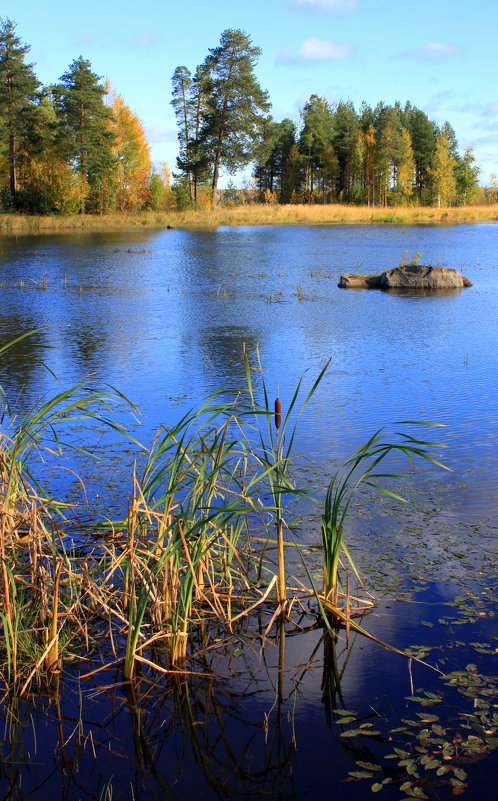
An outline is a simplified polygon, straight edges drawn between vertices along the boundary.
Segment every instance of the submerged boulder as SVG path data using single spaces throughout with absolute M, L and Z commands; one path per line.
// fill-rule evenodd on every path
M 410 264 L 394 268 L 379 275 L 342 274 L 338 286 L 342 288 L 368 288 L 391 289 L 418 289 L 425 290 L 458 289 L 474 285 L 470 280 L 454 269 L 426 265 Z
M 380 280 L 381 276 L 377 275 L 366 275 L 345 273 L 345 274 L 341 275 L 338 286 L 342 288 L 380 288 Z

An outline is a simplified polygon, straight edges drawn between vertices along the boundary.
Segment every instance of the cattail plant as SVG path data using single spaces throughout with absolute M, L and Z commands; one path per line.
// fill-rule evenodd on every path
M 297 422 L 290 428 L 292 416 L 295 411 L 302 384 L 302 378 L 298 383 L 282 421 L 281 401 L 278 397 L 275 402 L 273 416 L 271 412 L 268 394 L 264 379 L 262 380 L 263 406 L 258 405 L 252 378 L 252 372 L 246 347 L 244 349 L 247 387 L 252 411 L 255 417 L 259 441 L 258 451 L 254 455 L 259 462 L 268 485 L 272 504 L 267 509 L 274 515 L 277 529 L 277 563 L 278 567 L 277 600 L 282 615 L 286 614 L 287 600 L 284 533 L 283 500 L 284 495 L 297 495 L 301 493 L 295 486 L 290 475 L 291 456 L 297 428 Z M 329 366 L 330 359 L 321 371 L 297 412 L 298 418 L 312 397 Z M 266 419 L 266 437 L 259 425 L 259 418 L 262 414 Z M 260 373 L 262 369 L 259 354 L 257 351 L 257 368 Z M 287 442 L 285 436 L 289 427 L 289 437 Z M 275 423 L 275 432 L 272 425 L 272 417 Z

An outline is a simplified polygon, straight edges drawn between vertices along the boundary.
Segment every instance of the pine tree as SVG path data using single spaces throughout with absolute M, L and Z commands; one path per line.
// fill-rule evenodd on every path
M 267 92 L 262 90 L 254 73 L 254 68 L 261 51 L 252 45 L 250 38 L 240 30 L 227 30 L 222 33 L 219 47 L 211 49 L 202 67 L 203 74 L 209 76 L 210 88 L 206 111 L 202 115 L 203 124 L 200 136 L 205 152 L 209 155 L 212 171 L 212 199 L 215 204 L 220 171 L 223 166 L 232 173 L 250 163 L 256 154 L 270 106 Z
M 73 61 L 68 70 L 60 79 L 61 83 L 54 87 L 54 97 L 59 123 L 59 138 L 60 146 L 66 157 L 89 187 L 89 211 L 106 211 L 106 190 L 111 176 L 114 163 L 113 149 L 115 138 L 111 125 L 113 115 L 111 109 L 107 108 L 104 102 L 106 89 L 100 82 L 100 78 L 92 71 L 90 62 L 81 57 Z M 87 209 L 87 203 L 83 200 L 81 210 L 83 214 Z
M 289 119 L 285 119 L 278 123 L 271 121 L 268 126 L 265 158 L 258 160 L 254 173 L 259 194 L 263 196 L 265 191 L 276 192 L 279 197 L 279 202 L 284 203 L 289 202 L 290 194 L 287 184 L 286 165 L 291 149 L 295 144 L 295 124 Z
M 466 205 L 473 202 L 477 193 L 478 187 L 479 167 L 476 166 L 472 148 L 468 146 L 464 153 L 463 157 L 459 157 L 455 169 L 457 202 L 462 205 Z
M 352 198 L 352 193 L 354 182 L 354 177 L 352 167 L 353 152 L 355 144 L 355 134 L 359 127 L 359 122 L 353 104 L 349 102 L 339 102 L 336 108 L 333 121 L 334 130 L 332 142 L 334 149 L 338 159 L 339 169 L 339 199 L 346 202 L 350 202 Z
M 173 93 L 172 104 L 174 108 L 178 126 L 178 136 L 180 153 L 176 164 L 183 174 L 187 182 L 191 201 L 196 204 L 198 197 L 198 190 L 210 179 L 209 158 L 201 138 L 201 132 L 208 109 L 208 104 L 212 85 L 207 69 L 202 65 L 197 68 L 193 78 L 189 70 L 185 66 L 177 67 L 172 77 Z
M 305 170 L 305 189 L 308 200 L 312 200 L 316 186 L 320 185 L 321 179 L 320 173 L 323 167 L 324 152 L 331 147 L 331 143 L 333 131 L 333 118 L 331 109 L 325 98 L 312 94 L 301 112 L 303 125 L 300 137 L 300 148 L 303 158 Z M 330 164 L 330 149 L 328 155 Z
M 33 71 L 33 65 L 25 64 L 25 57 L 31 48 L 23 43 L 15 34 L 16 24 L 8 18 L 0 23 L 0 124 L 1 146 L 5 148 L 9 178 L 8 182 L 11 199 L 14 205 L 18 186 L 18 169 L 19 151 L 24 140 L 30 136 L 36 111 L 39 83 Z
M 415 188 L 420 201 L 425 201 L 430 187 L 430 176 L 436 149 L 436 138 L 437 132 L 435 124 L 431 121 L 425 113 L 407 103 L 403 113 L 403 121 L 410 134 L 415 165 Z

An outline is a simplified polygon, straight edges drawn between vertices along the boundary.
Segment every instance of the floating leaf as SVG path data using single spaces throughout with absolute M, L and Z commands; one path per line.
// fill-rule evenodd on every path
M 344 709 L 338 709 L 340 708 L 332 710 L 332 714 L 339 716 L 352 716 L 356 718 L 357 717 L 357 713 L 353 711 Z
M 356 765 L 368 771 L 380 771 L 382 770 L 379 765 L 372 763 L 356 760 Z
M 383 785 L 379 783 L 376 783 L 371 786 L 372 793 L 373 792 L 375 793 L 380 791 L 383 787 Z
M 358 779 L 364 779 L 371 778 L 373 777 L 373 773 L 365 771 L 349 771 L 348 775 L 353 778 Z

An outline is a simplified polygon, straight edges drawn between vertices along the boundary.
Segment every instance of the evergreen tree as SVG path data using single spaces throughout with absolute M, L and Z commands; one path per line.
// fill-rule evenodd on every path
M 363 134 L 365 148 L 363 165 L 364 175 L 364 188 L 367 205 L 375 205 L 377 199 L 375 189 L 375 182 L 376 178 L 375 167 L 376 139 L 376 132 L 372 121 L 370 121 L 367 128 Z
M 67 214 L 77 213 L 88 191 L 86 183 L 66 162 L 61 154 L 57 136 L 57 120 L 50 87 L 42 95 L 37 110 L 29 146 L 19 170 L 21 188 L 17 194 L 18 206 L 31 213 L 42 214 L 62 213 Z
M 476 166 L 472 148 L 468 146 L 464 153 L 463 157 L 459 157 L 455 169 L 457 203 L 461 205 L 466 205 L 472 203 L 476 196 L 478 188 L 479 167 Z
M 113 113 L 104 103 L 106 89 L 100 82 L 100 78 L 92 71 L 90 62 L 81 57 L 73 61 L 68 70 L 60 79 L 61 83 L 54 87 L 54 99 L 59 122 L 59 138 L 60 146 L 68 161 L 76 170 L 89 187 L 90 210 L 104 212 L 108 206 L 108 186 L 111 179 L 114 162 L 113 147 L 116 139 L 111 125 Z M 88 209 L 84 200 L 81 207 L 82 214 Z
M 203 72 L 210 80 L 210 93 L 207 103 L 207 108 L 203 115 L 203 124 L 200 137 L 212 167 L 212 197 L 215 204 L 220 170 L 223 166 L 232 173 L 248 164 L 255 157 L 269 109 L 268 94 L 261 89 L 254 73 L 256 61 L 261 51 L 252 45 L 250 38 L 240 30 L 225 30 L 222 35 L 219 46 L 211 50 L 203 65 Z
M 191 73 L 186 66 L 180 66 L 176 68 L 172 77 L 172 102 L 178 126 L 179 155 L 177 161 L 178 167 L 186 173 L 190 193 L 193 200 L 191 165 L 189 155 L 189 147 L 192 137 L 192 132 L 193 125 L 191 115 L 191 103 L 190 99 L 192 84 L 192 78 Z
M 39 83 L 33 71 L 33 65 L 25 64 L 25 57 L 30 49 L 16 35 L 14 22 L 7 18 L 1 21 L 0 28 L 0 130 L 1 144 L 6 152 L 6 161 L 8 165 L 8 183 L 11 200 L 14 206 L 18 183 L 19 152 L 23 143 L 31 135 L 35 117 Z
M 303 157 L 305 172 L 305 190 L 308 200 L 312 200 L 316 185 L 320 183 L 320 173 L 323 166 L 324 153 L 331 145 L 333 130 L 333 118 L 331 109 L 325 98 L 312 94 L 301 112 L 303 125 L 300 136 L 300 150 Z M 330 149 L 328 155 L 330 162 Z
M 212 89 L 212 83 L 205 65 L 197 66 L 193 79 L 189 70 L 185 66 L 177 67 L 172 77 L 173 93 L 172 103 L 178 123 L 178 137 L 180 149 L 177 165 L 182 172 L 188 186 L 191 202 L 197 203 L 199 190 L 207 184 L 212 176 L 209 155 L 206 150 L 201 134 L 208 111 L 209 100 Z
M 359 121 L 352 103 L 339 102 L 336 108 L 333 123 L 334 129 L 332 143 L 338 160 L 339 172 L 339 199 L 348 203 L 352 200 L 355 178 L 353 172 L 353 152 L 355 144 L 355 134 L 359 127 Z
M 263 162 L 259 161 L 255 168 L 254 173 L 259 194 L 263 196 L 266 190 L 278 193 L 280 203 L 288 203 L 294 186 L 289 190 L 286 167 L 291 149 L 295 144 L 295 124 L 288 118 L 279 123 L 271 122 L 268 133 L 270 139 L 268 144 L 269 154 Z
M 425 113 L 407 103 L 403 112 L 404 123 L 410 134 L 415 165 L 415 187 L 419 200 L 423 202 L 427 198 L 430 187 L 430 176 L 436 149 L 436 138 L 437 132 L 435 124 L 430 120 Z
M 282 169 L 280 203 L 295 203 L 300 201 L 301 197 L 300 192 L 301 192 L 302 176 L 301 157 L 297 145 L 293 144 L 290 149 L 288 155 L 284 160 Z
M 448 146 L 450 154 L 455 161 L 458 161 L 460 157 L 459 154 L 458 143 L 456 135 L 454 130 L 451 124 L 447 120 L 441 127 L 439 134 L 444 134 L 446 137 L 448 142 Z

